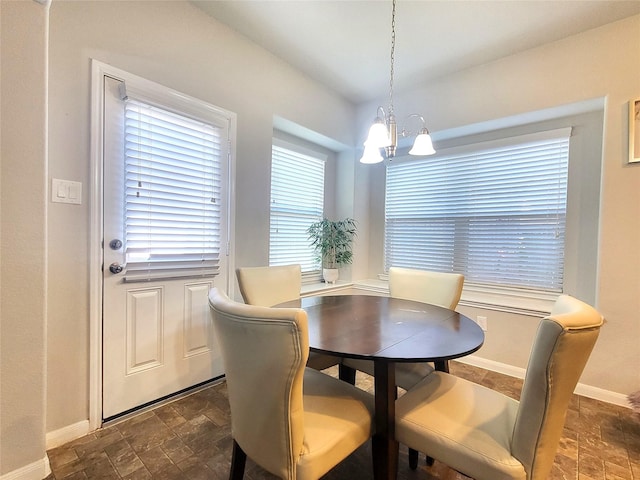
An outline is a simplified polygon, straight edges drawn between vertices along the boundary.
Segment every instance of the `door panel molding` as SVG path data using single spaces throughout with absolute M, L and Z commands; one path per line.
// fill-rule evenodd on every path
M 208 293 L 212 286 L 211 282 L 204 283 L 195 283 L 185 285 L 184 290 L 184 326 L 183 331 L 185 332 L 184 341 L 184 351 L 183 353 L 185 358 L 195 355 L 207 353 L 211 351 L 213 347 L 213 331 L 209 316 Z
M 133 375 L 139 372 L 163 365 L 163 336 L 164 314 L 163 310 L 164 290 L 161 286 L 152 288 L 129 290 L 127 294 L 127 330 L 126 334 L 127 340 L 127 375 Z

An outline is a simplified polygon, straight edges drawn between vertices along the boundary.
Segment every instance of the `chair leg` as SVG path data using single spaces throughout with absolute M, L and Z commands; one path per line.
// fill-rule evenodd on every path
M 449 373 L 449 361 L 447 360 L 442 360 L 434 362 L 435 370 L 438 371 L 442 372 Z
M 233 441 L 233 445 L 231 465 L 229 479 L 232 480 L 242 480 L 244 475 L 244 471 L 247 457 L 245 453 L 237 443 L 234 439 Z
M 356 376 L 356 370 L 343 364 L 339 364 L 339 379 L 348 383 L 355 386 Z
M 408 451 L 409 465 L 412 470 L 413 470 L 417 469 L 418 459 L 419 452 L 418 451 L 411 448 L 409 448 Z

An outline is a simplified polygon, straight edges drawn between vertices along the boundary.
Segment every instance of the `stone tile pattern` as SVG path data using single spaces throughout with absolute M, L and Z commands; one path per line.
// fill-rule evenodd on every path
M 230 417 L 225 383 L 218 383 L 187 396 L 103 428 L 48 452 L 52 473 L 46 480 L 115 479 L 143 480 L 200 479 L 228 479 L 231 452 Z M 574 395 L 568 416 L 550 480 L 640 480 L 640 415 L 629 409 Z M 518 399 L 522 384 L 521 380 L 451 361 L 451 373 L 497 390 Z M 409 470 L 406 447 L 400 446 L 398 480 L 461 480 L 469 478 L 436 461 L 432 467 L 427 467 L 422 457 L 417 471 Z M 370 441 L 325 476 L 324 480 L 372 480 Z M 276 478 L 248 460 L 245 475 L 246 480 L 268 480 Z M 373 392 L 373 378 L 358 372 L 357 386 Z M 333 367 L 326 372 L 337 377 L 337 368 Z

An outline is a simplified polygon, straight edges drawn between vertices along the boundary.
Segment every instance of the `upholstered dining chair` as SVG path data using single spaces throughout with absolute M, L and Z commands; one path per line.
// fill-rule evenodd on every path
M 309 350 L 307 316 L 304 310 L 296 308 L 273 308 L 248 305 L 232 301 L 222 292 L 214 287 L 209 294 L 211 317 L 221 350 L 225 371 L 230 408 L 233 445 L 230 479 L 242 479 L 247 456 L 267 471 L 283 479 L 315 480 L 321 477 L 371 437 L 373 428 L 373 396 L 349 384 L 305 366 Z
M 395 435 L 397 440 L 411 448 L 423 451 L 456 470 L 477 480 L 546 480 L 550 473 L 565 420 L 567 408 L 576 385 L 598 337 L 603 318 L 594 308 L 570 296 L 560 295 L 549 316 L 543 319 L 539 325 L 532 349 L 519 402 L 493 390 L 443 372 L 434 372 L 396 401 Z
M 300 264 L 290 264 L 292 265 L 276 266 L 244 267 L 235 269 L 241 294 L 245 303 L 250 305 L 271 307 L 281 303 L 300 298 L 302 281 Z M 313 352 L 309 354 L 308 366 L 318 370 L 323 370 L 339 363 L 340 358 Z
M 460 274 L 436 272 L 408 268 L 393 267 L 389 268 L 389 289 L 391 297 L 422 302 L 455 310 L 459 301 L 464 283 L 464 276 Z M 407 391 L 428 375 L 435 369 L 428 363 L 404 363 L 396 365 L 396 384 Z M 349 359 L 343 359 L 343 365 L 361 371 L 373 376 L 373 362 L 365 360 Z M 435 367 L 439 370 L 448 371 L 448 362 L 444 361 Z

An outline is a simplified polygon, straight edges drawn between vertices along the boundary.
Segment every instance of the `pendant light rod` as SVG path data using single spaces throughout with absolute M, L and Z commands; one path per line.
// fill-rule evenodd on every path
M 389 114 L 390 116 L 394 114 L 393 99 L 394 67 L 396 37 L 395 24 L 396 0 L 392 0 L 392 11 L 391 34 L 390 66 L 389 96 Z

